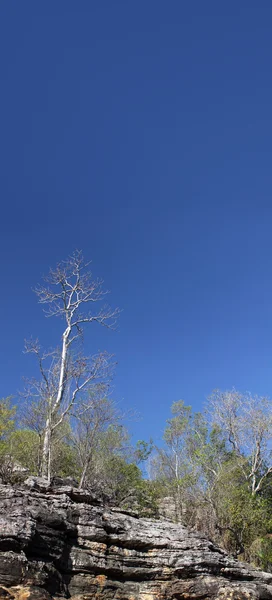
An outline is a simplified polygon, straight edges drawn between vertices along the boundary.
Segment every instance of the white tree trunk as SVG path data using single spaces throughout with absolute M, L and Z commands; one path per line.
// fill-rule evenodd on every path
M 50 481 L 51 475 L 51 449 L 52 427 L 52 419 L 53 415 L 57 413 L 62 401 L 65 389 L 65 380 L 66 370 L 68 351 L 68 341 L 71 330 L 69 323 L 68 326 L 63 335 L 61 359 L 59 379 L 57 391 L 57 396 L 53 406 L 50 400 L 49 409 L 49 415 L 46 421 L 44 437 L 42 459 L 42 476 L 47 478 L 48 481 Z
M 50 458 L 51 438 L 51 421 L 49 417 L 48 417 L 46 421 L 44 436 L 43 446 L 42 459 L 42 467 L 41 471 L 42 473 L 42 477 L 46 478 L 49 482 L 50 480 L 51 475 L 50 468 L 50 463 L 49 456 Z
M 83 469 L 81 476 L 79 485 L 79 489 L 82 489 L 84 485 L 87 471 L 88 466 L 88 462 L 86 461 L 84 466 Z

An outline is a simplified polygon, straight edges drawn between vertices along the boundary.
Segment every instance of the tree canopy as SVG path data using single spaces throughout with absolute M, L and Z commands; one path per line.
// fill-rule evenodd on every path
M 42 476 L 50 480 L 53 476 L 72 477 L 80 488 L 87 488 L 109 502 L 151 517 L 158 517 L 163 514 L 176 521 L 206 534 L 234 555 L 253 562 L 272 571 L 272 404 L 270 399 L 234 390 L 216 390 L 211 393 L 202 412 L 196 412 L 182 400 L 173 402 L 160 444 L 152 441 L 140 440 L 133 445 L 125 423 L 126 416 L 120 409 L 112 394 L 111 381 L 115 364 L 114 357 L 96 349 L 91 357 L 84 353 L 84 331 L 88 334 L 93 323 L 113 330 L 120 310 L 112 309 L 100 303 L 105 297 L 102 280 L 94 279 L 80 252 L 76 252 L 50 272 L 44 284 L 36 289 L 39 302 L 45 307 L 47 316 L 60 318 L 63 326 L 60 340 L 54 340 L 50 350 L 43 349 L 38 340 L 25 342 L 26 351 L 34 356 L 39 366 L 39 377 L 26 379 L 25 388 L 14 403 L 12 398 L 3 398 L 0 402 L 0 477 L 3 483 L 21 481 L 30 474 Z

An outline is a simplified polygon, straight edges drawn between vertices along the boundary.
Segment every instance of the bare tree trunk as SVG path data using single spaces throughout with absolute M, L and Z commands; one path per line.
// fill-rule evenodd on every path
M 42 438 L 41 434 L 39 434 L 39 438 L 38 455 L 38 475 L 39 477 L 42 476 L 42 451 L 43 445 Z
M 44 440 L 43 444 L 42 463 L 42 470 L 43 476 L 50 480 L 51 474 L 51 444 L 52 430 L 51 426 L 53 414 L 57 414 L 57 412 L 61 404 L 65 389 L 65 379 L 67 359 L 68 353 L 69 337 L 71 330 L 69 323 L 63 335 L 60 369 L 57 391 L 57 397 L 53 405 L 49 402 L 49 416 L 46 422 Z
M 79 489 L 82 489 L 84 485 L 87 471 L 88 466 L 88 462 L 86 461 L 84 466 L 83 469 L 81 476 L 79 485 Z
M 50 418 L 48 417 L 46 421 L 46 422 L 43 445 L 42 458 L 41 472 L 42 476 L 43 477 L 50 481 L 50 475 L 51 477 L 50 468 L 50 462 L 49 458 L 50 454 L 51 439 L 50 422 Z
M 176 519 L 179 524 L 182 520 L 182 509 L 181 494 L 181 490 L 179 480 L 179 462 L 178 455 L 176 452 L 175 457 L 175 474 L 177 486 L 176 501 Z
M 52 455 L 52 451 L 51 434 L 50 437 L 49 449 L 48 456 L 48 470 L 47 468 L 48 475 L 47 477 L 49 482 L 50 482 L 52 473 L 51 472 L 51 466 L 52 462 L 51 459 Z

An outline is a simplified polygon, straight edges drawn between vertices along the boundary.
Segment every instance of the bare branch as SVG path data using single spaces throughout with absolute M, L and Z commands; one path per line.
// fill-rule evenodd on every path
M 35 290 L 39 302 L 46 307 L 45 312 L 46 316 L 57 316 L 63 318 L 65 323 L 61 342 L 61 351 L 50 354 L 42 354 L 41 349 L 37 340 L 26 343 L 26 351 L 35 355 L 38 361 L 41 378 L 40 382 L 33 380 L 29 383 L 27 394 L 29 398 L 40 398 L 44 400 L 47 406 L 44 430 L 43 473 L 48 477 L 50 469 L 48 465 L 50 450 L 50 440 L 55 429 L 59 427 L 74 405 L 78 396 L 109 375 L 109 365 L 112 359 L 102 352 L 90 360 L 82 355 L 78 356 L 72 351 L 76 342 L 83 334 L 83 327 L 91 323 L 95 323 L 114 330 L 120 310 L 104 306 L 98 310 L 87 310 L 94 304 L 103 300 L 108 291 L 103 289 L 103 280 L 95 279 L 89 269 L 89 262 L 85 262 L 81 251 L 75 251 L 67 260 L 59 263 L 55 269 L 51 269 L 48 276 L 44 278 L 45 284 L 38 286 Z M 51 364 L 47 368 L 46 361 L 51 355 Z

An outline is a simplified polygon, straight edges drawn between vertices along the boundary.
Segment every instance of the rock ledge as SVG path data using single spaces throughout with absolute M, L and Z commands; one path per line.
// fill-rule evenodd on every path
M 225 552 L 208 540 L 181 526 L 166 522 L 140 518 L 114 508 L 106 507 L 97 499 L 84 490 L 79 490 L 70 482 L 59 482 L 49 485 L 43 480 L 29 477 L 24 486 L 14 487 L 0 485 L 0 598 L 7 600 L 48 600 L 52 598 L 71 598 L 75 600 L 206 600 L 225 600 L 272 599 L 272 574 L 262 572 L 228 557 Z

